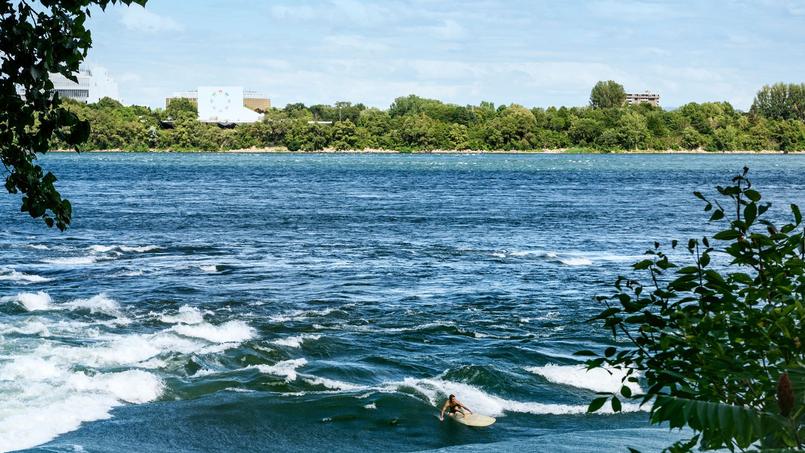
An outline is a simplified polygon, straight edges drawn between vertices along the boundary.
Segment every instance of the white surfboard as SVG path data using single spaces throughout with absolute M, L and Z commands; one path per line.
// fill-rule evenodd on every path
M 495 418 L 483 415 L 472 413 L 473 414 L 464 415 L 460 413 L 450 414 L 453 419 L 459 423 L 469 426 L 476 427 L 484 427 L 492 425 L 496 420 Z

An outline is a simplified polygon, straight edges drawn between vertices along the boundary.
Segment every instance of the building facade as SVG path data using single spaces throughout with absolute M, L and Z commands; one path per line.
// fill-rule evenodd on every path
M 61 99 L 68 98 L 79 102 L 88 103 L 94 103 L 105 97 L 120 101 L 117 83 L 109 75 L 105 69 L 96 67 L 91 69 L 81 69 L 76 75 L 77 83 L 60 74 L 50 74 L 50 78 L 54 86 L 53 92 L 58 94 Z
M 654 106 L 659 106 L 659 101 L 660 97 L 659 94 L 648 92 L 650 91 L 646 91 L 642 93 L 626 93 L 626 105 L 635 105 L 645 103 L 650 104 Z
M 243 90 L 243 106 L 251 110 L 259 113 L 263 113 L 271 109 L 271 100 L 263 93 L 253 90 Z M 191 90 L 193 91 L 178 92 L 167 98 L 166 97 L 165 105 L 166 109 L 172 100 L 176 99 L 186 99 L 191 101 L 194 105 L 198 106 L 198 90 Z
M 262 113 L 270 109 L 270 99 L 261 93 L 251 90 L 245 90 L 241 87 L 200 87 L 196 90 L 176 93 L 166 99 L 166 108 L 176 99 L 186 99 L 193 103 L 198 109 L 198 120 L 202 122 L 225 124 L 234 123 L 247 123 L 259 121 Z

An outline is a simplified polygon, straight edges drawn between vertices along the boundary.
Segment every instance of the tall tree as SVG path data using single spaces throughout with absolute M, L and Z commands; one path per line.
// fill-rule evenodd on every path
M 595 108 L 608 108 L 621 107 L 624 103 L 626 99 L 626 94 L 622 85 L 614 81 L 611 80 L 607 81 L 599 81 L 594 87 L 591 92 L 590 99 L 590 105 Z
M 70 224 L 72 210 L 69 201 L 62 198 L 55 186 L 56 177 L 35 163 L 37 154 L 47 152 L 52 138 L 57 137 L 73 147 L 89 138 L 90 124 L 62 106 L 59 97 L 51 94 L 53 87 L 49 73 L 59 73 L 73 80 L 92 43 L 90 33 L 85 24 L 93 5 L 104 9 L 110 4 L 118 3 L 144 5 L 147 0 L 42 0 L 35 2 L 28 0 L 1 0 L 0 5 L 0 96 L 0 159 L 6 171 L 5 187 L 9 192 L 23 194 L 21 210 L 36 218 L 42 218 L 49 227 L 56 226 L 62 231 Z
M 794 119 L 805 120 L 805 84 L 788 84 L 778 83 L 771 86 L 767 85 L 760 89 L 757 93 L 751 108 L 751 112 L 769 119 L 784 119 L 782 120 Z

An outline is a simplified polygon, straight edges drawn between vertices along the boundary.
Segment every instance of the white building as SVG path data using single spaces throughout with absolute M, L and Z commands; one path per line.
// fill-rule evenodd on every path
M 94 103 L 106 96 L 119 101 L 118 85 L 109 75 L 105 69 L 100 67 L 96 67 L 91 69 L 81 69 L 76 75 L 77 83 L 70 80 L 60 74 L 50 74 L 50 78 L 54 86 L 53 91 L 59 94 L 60 98 L 69 98 L 80 102 L 89 103 Z
M 199 87 L 197 92 L 198 112 L 198 117 L 200 122 L 221 123 L 250 123 L 258 121 L 262 118 L 262 115 L 244 106 L 244 89 L 241 87 L 216 87 L 206 86 L 204 87 Z

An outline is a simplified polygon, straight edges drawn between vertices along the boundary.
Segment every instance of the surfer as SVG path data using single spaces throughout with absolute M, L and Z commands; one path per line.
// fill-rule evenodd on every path
M 444 419 L 444 415 L 447 410 L 451 415 L 459 413 L 463 416 L 466 416 L 465 410 L 471 414 L 473 414 L 471 410 L 456 399 L 455 395 L 450 394 L 448 399 L 445 402 L 441 410 L 440 419 L 442 422 Z

